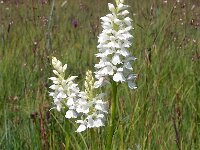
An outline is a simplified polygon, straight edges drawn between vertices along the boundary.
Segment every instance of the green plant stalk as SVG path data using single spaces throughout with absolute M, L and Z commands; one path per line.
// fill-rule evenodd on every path
M 48 33 L 47 36 L 46 46 L 45 46 L 47 54 L 49 54 L 49 52 L 51 49 L 51 37 L 52 23 L 52 18 L 54 14 L 55 8 L 55 0 L 52 1 L 51 9 L 49 17 L 48 25 L 47 30 Z
M 195 69 L 194 73 L 195 71 L 195 77 L 196 75 L 195 80 L 196 84 L 195 82 L 196 90 L 196 100 L 195 104 L 196 106 L 196 110 L 195 123 L 196 121 L 195 126 L 195 131 L 200 131 L 199 130 L 200 126 L 200 118 L 199 109 L 200 103 L 199 105 L 200 90 L 200 79 L 198 77 L 199 72 L 198 74 L 198 69 L 197 65 L 198 67 L 200 63 L 197 62 L 197 64 L 195 64 Z M 199 132 L 195 133 L 194 142 L 196 146 L 197 147 L 198 147 L 198 143 L 197 145 L 196 142 L 197 144 L 199 140 L 200 142 L 199 135 L 198 137 L 199 133 L 197 133 Z
M 92 141 L 91 145 L 91 149 L 93 150 L 97 149 L 96 140 L 97 138 L 96 137 L 95 130 L 93 129 L 91 129 L 91 141 Z
M 69 122 L 70 121 L 66 120 L 66 130 L 65 143 L 65 150 L 69 150 L 70 136 L 69 131 L 70 133 L 69 127 L 70 129 Z
M 110 150 L 111 149 L 112 141 L 114 134 L 116 123 L 115 119 L 116 115 L 117 97 L 117 86 L 116 82 L 113 81 L 112 84 L 112 90 L 113 94 L 112 92 L 113 96 L 112 94 L 113 98 L 111 104 L 111 115 L 109 125 L 108 131 L 107 140 L 106 150 Z
M 124 134 L 123 127 L 122 125 L 119 126 L 120 138 L 120 149 L 124 150 L 122 149 L 124 149 L 124 144 L 123 139 L 124 135 L 123 132 Z

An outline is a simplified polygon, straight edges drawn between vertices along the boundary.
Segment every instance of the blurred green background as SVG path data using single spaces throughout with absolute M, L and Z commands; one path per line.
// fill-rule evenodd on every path
M 50 63 L 51 57 L 55 56 L 64 63 L 68 63 L 67 75 L 79 75 L 78 82 L 83 83 L 85 72 L 89 69 L 94 70 L 94 64 L 98 61 L 94 55 L 97 51 L 97 36 L 102 30 L 100 22 L 100 17 L 105 16 L 108 12 L 107 3 L 110 2 L 114 3 L 114 0 L 58 0 L 54 1 L 50 0 L 6 0 L 0 2 L 0 120 L 0 149 L 11 150 L 65 149 L 65 121 L 64 114 L 59 113 L 54 110 L 48 111 L 52 106 L 52 100 L 48 95 L 48 88 L 51 83 L 48 78 L 52 76 L 52 67 Z M 113 149 L 116 150 L 130 149 L 135 150 L 145 149 L 152 150 L 172 150 L 176 149 L 181 150 L 196 150 L 200 149 L 200 0 L 126 0 L 125 3 L 131 6 L 129 10 L 130 16 L 133 20 L 134 29 L 132 33 L 134 37 L 132 48 L 130 50 L 134 56 L 138 58 L 133 64 L 134 72 L 138 74 L 136 82 L 138 90 L 129 90 L 126 84 L 120 87 L 118 95 L 119 99 L 118 112 L 118 122 L 113 143 Z M 92 139 L 89 130 L 81 134 L 75 133 L 76 125 L 71 123 L 70 128 L 71 139 L 70 144 L 70 148 L 75 150 L 92 149 L 90 145 L 96 145 L 97 149 L 101 150 L 105 148 L 107 127 L 93 130 L 97 138 Z M 108 100 L 111 100 L 111 92 L 108 86 Z

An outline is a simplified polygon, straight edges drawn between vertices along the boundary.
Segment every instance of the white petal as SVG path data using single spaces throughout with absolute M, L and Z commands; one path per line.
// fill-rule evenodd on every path
M 121 40 L 126 40 L 126 38 L 121 34 L 117 34 L 117 37 Z
M 58 84 L 59 83 L 59 79 L 55 77 L 50 77 L 49 79 L 53 81 L 54 84 Z
M 121 2 L 118 6 L 118 11 L 120 11 L 128 8 L 130 6 L 126 5 L 123 5 Z
M 54 84 L 49 87 L 49 88 L 53 90 L 55 90 L 59 88 L 59 86 Z
M 69 77 L 66 81 L 67 82 L 73 81 L 74 79 L 78 77 L 79 76 L 73 76 Z
M 115 65 L 122 63 L 119 55 L 115 54 L 112 59 L 112 63 Z
M 89 111 L 89 106 L 86 102 L 86 104 L 79 104 L 76 109 L 76 110 L 78 113 L 82 113 L 87 114 Z
M 88 122 L 87 126 L 88 128 L 92 128 L 94 125 L 94 121 L 92 117 L 93 116 L 88 116 Z
M 129 14 L 130 13 L 126 10 L 125 10 L 120 13 L 124 16 L 125 16 Z
M 134 61 L 138 58 L 133 57 L 127 57 L 125 61 Z
M 106 16 L 99 18 L 106 23 L 109 22 L 111 22 L 110 18 Z
M 55 81 L 59 80 L 55 77 L 50 77 L 49 79 L 53 81 L 54 81 L 57 80 Z
M 97 103 L 95 106 L 95 109 L 99 110 L 105 113 L 107 113 L 108 109 L 107 103 L 101 103 L 103 104 L 98 103 L 100 104 Z
M 63 71 L 64 73 L 67 68 L 67 65 L 66 63 L 63 67 Z
M 122 21 L 116 18 L 115 20 L 114 18 L 114 23 L 118 25 L 121 25 Z
M 128 85 L 130 89 L 137 89 L 137 88 L 135 84 L 136 83 L 131 82 L 133 81 L 128 81 Z
M 102 86 L 104 78 L 101 78 L 97 81 L 95 81 L 94 86 L 94 88 L 98 88 Z
M 72 98 L 68 98 L 67 105 L 68 106 L 74 105 L 74 99 Z
M 113 29 L 106 29 L 108 30 L 104 30 L 103 29 L 102 34 L 104 33 L 108 34 L 113 33 Z
M 108 17 L 112 20 L 115 18 L 113 14 L 107 14 L 106 16 Z
M 72 118 L 77 118 L 77 116 L 76 112 L 72 110 L 68 110 L 65 115 L 65 117 L 69 119 Z
M 108 7 L 111 12 L 114 12 L 115 10 L 115 8 L 113 4 L 109 3 L 108 2 Z
M 127 40 L 131 39 L 133 36 L 129 33 L 127 32 L 123 34 L 123 37 Z
M 100 127 L 105 125 L 104 124 L 102 120 L 101 119 L 97 119 L 94 121 L 94 125 L 92 126 L 96 127 Z
M 124 82 L 125 80 L 125 78 L 122 73 L 118 72 L 113 76 L 113 80 L 116 82 Z
M 124 69 L 122 68 L 118 68 L 117 71 L 119 72 L 123 72 Z
M 59 111 L 60 113 L 62 106 L 61 105 L 57 105 L 56 107 L 57 111 Z
M 83 124 L 81 124 L 78 128 L 76 132 L 81 132 L 86 130 L 86 126 Z
M 98 114 L 97 117 L 98 118 L 102 119 L 102 118 L 106 117 L 102 114 Z
M 59 76 L 59 75 L 58 71 L 54 70 L 53 69 L 53 73 L 58 76 Z
M 122 47 L 129 48 L 130 47 L 132 43 L 131 42 L 126 40 L 125 42 L 124 40 L 124 44 L 123 42 Z
M 67 96 L 64 92 L 60 92 L 57 96 L 58 99 L 63 99 L 67 97 Z
M 133 29 L 133 27 L 131 26 L 129 26 L 124 29 L 126 32 L 127 32 Z
M 104 109 L 101 104 L 96 104 L 95 107 L 95 109 L 99 110 L 103 110 Z
M 131 26 L 131 24 L 132 19 L 128 17 L 126 17 L 123 21 L 129 26 Z M 131 28 L 132 28 L 133 27 L 131 27 Z
M 113 75 L 114 71 L 113 73 L 113 69 L 112 66 L 108 66 L 104 67 L 101 71 L 101 73 L 104 75 Z
M 125 62 L 124 65 L 124 67 L 130 70 L 134 70 L 133 69 L 130 62 Z
M 116 48 L 114 47 L 118 48 L 117 45 L 118 44 L 114 41 L 109 42 L 107 45 L 106 43 L 106 47 L 111 48 Z
M 132 80 L 136 78 L 138 76 L 135 74 L 130 74 L 127 79 L 128 80 Z
M 53 96 L 52 97 L 56 94 L 53 92 L 51 92 L 50 91 L 49 96 Z
M 52 57 L 52 64 L 55 65 L 56 65 L 57 61 L 58 61 L 56 57 Z

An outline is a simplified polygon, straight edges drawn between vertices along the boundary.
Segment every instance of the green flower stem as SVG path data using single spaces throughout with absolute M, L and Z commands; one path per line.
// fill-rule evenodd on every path
M 65 150 L 69 150 L 70 148 L 69 149 L 70 137 L 70 133 L 68 132 L 70 132 L 69 128 L 70 130 L 69 122 L 70 121 L 66 119 L 66 131 L 65 144 Z
M 97 137 L 96 139 L 95 129 L 93 129 L 95 128 L 91 129 L 91 139 L 92 143 L 91 148 L 93 150 L 97 149 L 96 141 Z
M 117 86 L 116 82 L 113 81 L 112 84 L 112 90 L 113 94 L 112 92 L 113 96 L 112 94 L 113 98 L 111 104 L 111 115 L 109 125 L 107 140 L 106 150 L 111 150 L 112 141 L 114 134 L 116 123 L 115 119 L 116 115 L 117 97 Z

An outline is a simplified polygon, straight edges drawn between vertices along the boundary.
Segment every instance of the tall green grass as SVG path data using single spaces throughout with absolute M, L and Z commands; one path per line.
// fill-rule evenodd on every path
M 52 67 L 50 63 L 51 56 L 55 56 L 69 65 L 66 74 L 71 75 L 79 75 L 78 82 L 83 82 L 85 72 L 89 69 L 93 70 L 93 67 L 97 60 L 94 55 L 96 52 L 97 36 L 101 30 L 100 22 L 99 18 L 107 13 L 107 3 L 114 1 L 102 0 L 68 0 L 66 4 L 62 5 L 64 1 L 55 1 L 55 7 L 53 10 L 52 19 L 48 28 L 49 22 L 45 21 L 51 16 L 52 1 L 42 4 L 42 1 L 20 1 L 7 1 L 0 5 L 0 120 L 0 149 L 10 150 L 17 149 L 65 149 L 66 123 L 64 116 L 54 110 L 48 111 L 52 106 L 52 100 L 48 95 L 48 88 L 51 82 L 47 79 L 52 75 Z M 159 149 L 180 149 L 197 150 L 200 146 L 200 33 L 199 17 L 200 9 L 200 5 L 198 1 L 193 0 L 176 3 L 172 0 L 165 3 L 163 1 L 149 0 L 142 1 L 137 0 L 133 1 L 126 1 L 130 6 L 130 15 L 133 20 L 135 30 L 133 31 L 134 39 L 134 44 L 131 50 L 134 56 L 139 59 L 133 64 L 134 70 L 138 75 L 137 81 L 138 89 L 133 91 L 128 89 L 125 85 L 121 86 L 118 92 L 119 106 L 117 106 L 119 119 L 115 133 L 113 144 L 113 149 Z M 95 138 L 91 137 L 90 131 L 80 134 L 74 132 L 76 128 L 75 124 L 70 123 L 70 149 L 91 149 L 95 145 L 96 149 L 101 150 L 105 148 L 107 131 L 107 127 L 99 129 L 94 129 Z M 75 29 L 72 24 L 73 19 L 78 20 L 78 25 Z M 111 94 L 111 87 L 108 87 L 108 99 L 112 99 Z

